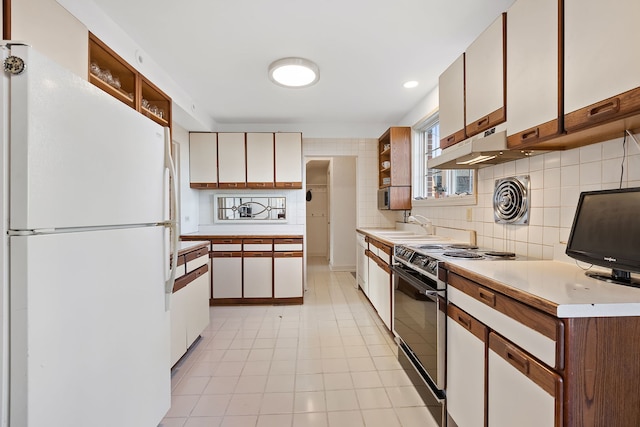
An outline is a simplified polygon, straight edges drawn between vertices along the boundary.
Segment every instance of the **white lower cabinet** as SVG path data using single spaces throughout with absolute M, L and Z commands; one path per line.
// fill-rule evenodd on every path
M 209 267 L 209 255 L 208 246 L 178 256 L 178 268 L 184 273 L 176 279 L 170 302 L 170 332 L 171 344 L 170 353 L 172 366 L 176 363 L 200 335 L 209 323 L 210 268 Z
M 274 252 L 273 265 L 274 272 L 273 276 L 274 280 L 274 298 L 286 298 L 303 297 L 303 252 Z
M 553 372 L 513 345 L 496 334 L 491 332 L 489 342 L 488 365 L 488 425 L 494 427 L 526 427 L 557 426 L 562 425 L 562 420 L 557 417 L 556 408 L 562 405 L 562 381 L 559 375 Z
M 378 315 L 389 330 L 391 330 L 391 275 L 389 269 L 382 260 L 372 253 L 369 253 L 368 270 L 368 291 L 367 295 L 371 303 L 376 310 Z
M 212 284 L 212 299 L 233 298 L 242 298 L 242 256 L 241 252 L 218 253 L 214 252 L 214 256 L 212 259 L 212 271 L 213 275 Z
M 485 352 L 487 336 L 487 328 L 479 322 L 453 305 L 449 305 L 447 311 L 447 404 L 447 411 L 449 416 L 458 426 L 473 427 L 484 427 L 485 413 Z
M 272 254 L 269 252 L 265 253 L 261 252 L 245 252 L 243 255 L 243 269 L 244 273 L 243 284 L 243 294 L 244 298 L 271 298 L 273 294 L 272 269 Z
M 171 297 L 170 314 L 170 341 L 171 345 L 170 348 L 171 366 L 173 366 L 182 356 L 186 351 L 187 347 L 187 335 L 186 316 L 183 314 L 186 312 L 188 304 L 188 299 L 187 295 L 186 288 L 185 288 L 173 293 Z

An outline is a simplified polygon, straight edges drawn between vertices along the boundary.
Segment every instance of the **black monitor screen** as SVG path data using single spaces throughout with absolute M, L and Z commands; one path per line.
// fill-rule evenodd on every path
M 629 272 L 640 272 L 640 188 L 586 192 L 581 193 L 577 208 L 566 251 L 570 257 L 596 265 Z

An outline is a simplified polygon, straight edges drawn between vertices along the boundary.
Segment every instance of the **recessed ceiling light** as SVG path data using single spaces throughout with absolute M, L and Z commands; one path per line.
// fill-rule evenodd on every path
M 408 81 L 403 84 L 403 86 L 406 88 L 413 88 L 417 87 L 419 83 L 416 81 Z
M 278 59 L 269 65 L 269 78 L 276 84 L 287 87 L 299 88 L 311 86 L 319 80 L 319 67 L 314 63 L 306 59 L 293 57 Z

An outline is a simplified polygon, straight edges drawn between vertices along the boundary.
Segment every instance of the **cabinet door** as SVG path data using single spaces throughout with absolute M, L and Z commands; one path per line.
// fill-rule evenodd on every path
M 274 185 L 274 146 L 273 133 L 246 133 L 247 165 L 247 186 L 251 188 L 272 188 Z
M 232 252 L 234 253 L 214 253 L 212 260 L 212 299 L 229 298 L 242 298 L 242 262 L 241 253 Z
M 589 126 L 632 111 L 640 111 L 640 89 L 635 91 L 635 96 L 616 96 L 640 87 L 640 57 L 634 49 L 629 49 L 640 40 L 640 27 L 637 20 L 640 15 L 640 1 L 616 0 L 605 2 L 593 0 L 564 0 L 565 14 L 565 76 L 564 80 L 565 128 L 570 131 Z
M 279 188 L 302 188 L 302 135 L 299 133 L 275 133 L 275 185 Z
M 303 296 L 303 252 L 274 252 L 274 262 L 273 266 L 274 270 L 274 298 L 290 298 Z
M 446 69 L 439 77 L 439 116 L 440 134 L 442 138 L 440 141 L 440 147 L 445 148 L 457 143 L 465 139 L 465 115 L 464 66 L 464 53 Z
M 561 95 L 558 83 L 561 79 L 558 57 L 560 39 L 559 18 L 559 0 L 517 0 L 507 12 L 507 99 L 508 121 L 508 141 L 510 147 L 518 147 L 536 143 L 554 136 L 560 132 L 559 119 L 562 113 L 559 102 Z
M 245 133 L 218 133 L 218 162 L 219 168 L 218 172 L 219 188 L 246 188 L 246 169 L 245 146 Z
M 488 371 L 488 425 L 492 427 L 529 427 L 552 426 L 558 427 L 562 425 L 562 380 L 559 375 L 538 362 L 519 348 L 494 333 L 489 333 Z
M 170 347 L 171 367 L 183 356 L 187 349 L 186 315 L 188 300 L 185 287 L 172 294 L 170 304 Z
M 187 290 L 186 334 L 187 347 L 189 347 L 209 324 L 209 294 L 210 274 L 207 270 L 207 273 L 201 275 L 192 282 L 187 285 L 183 290 Z
M 273 260 L 271 252 L 245 252 L 243 255 L 243 294 L 244 298 L 270 298 L 273 296 L 272 277 L 272 268 Z
M 452 418 L 459 427 L 485 426 L 485 348 L 487 344 L 488 330 L 486 326 L 458 308 L 449 303 L 447 311 L 447 359 L 446 366 L 447 378 L 446 382 L 447 408 L 448 415 Z
M 218 180 L 217 155 L 217 135 L 214 133 L 190 133 L 189 138 L 189 162 L 190 182 L 192 188 L 216 188 Z
M 505 14 L 501 14 L 469 47 L 465 53 L 465 73 L 466 131 L 467 137 L 475 135 L 500 123 L 504 122 L 506 118 L 505 105 L 505 51 L 504 47 L 505 41 Z

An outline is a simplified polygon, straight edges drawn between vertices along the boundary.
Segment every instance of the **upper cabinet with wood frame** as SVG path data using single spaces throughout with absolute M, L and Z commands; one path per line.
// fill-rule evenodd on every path
M 140 112 L 154 121 L 163 126 L 171 127 L 171 109 L 172 103 L 171 98 L 164 93 L 93 34 L 89 32 L 89 81 L 122 102 Z
M 440 134 L 442 137 L 440 141 L 440 148 L 446 148 L 462 141 L 466 138 L 465 125 L 465 91 L 464 87 L 465 83 L 465 55 L 462 54 L 439 76 L 439 116 Z
M 506 57 L 506 13 L 502 13 L 466 50 L 464 60 L 465 92 L 465 125 L 466 136 L 470 137 L 506 121 L 505 93 Z
M 274 184 L 274 133 L 246 133 L 246 153 L 247 175 L 247 187 L 252 188 L 273 188 Z
M 302 134 L 295 132 L 278 132 L 274 134 L 275 148 L 275 188 L 302 189 Z
M 246 155 L 245 134 L 238 132 L 236 133 L 218 133 L 218 188 L 246 188 Z
M 640 39 L 640 27 L 637 20 L 640 15 L 640 2 L 631 0 L 614 0 L 607 2 L 601 2 L 594 0 L 564 0 L 565 19 L 564 38 L 564 101 L 565 109 L 564 126 L 568 134 L 603 124 L 609 124 L 584 134 L 589 137 L 593 134 L 601 133 L 606 136 L 620 136 L 625 129 L 632 129 L 640 126 L 640 56 L 633 47 Z
M 557 136 L 562 133 L 562 56 L 560 56 L 562 39 L 562 0 L 517 0 L 507 12 L 507 98 L 508 126 L 507 130 L 508 144 L 509 148 L 521 148 L 544 141 Z

